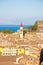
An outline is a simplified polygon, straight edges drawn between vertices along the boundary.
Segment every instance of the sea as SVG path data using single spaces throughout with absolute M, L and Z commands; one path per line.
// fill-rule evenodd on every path
M 9 30 L 13 32 L 15 32 L 20 29 L 20 25 L 0 25 L 0 31 Z M 26 29 L 28 25 L 24 25 L 23 28 Z

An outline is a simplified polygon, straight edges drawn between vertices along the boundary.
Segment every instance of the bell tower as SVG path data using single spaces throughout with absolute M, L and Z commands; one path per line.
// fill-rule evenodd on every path
M 23 36 L 23 24 L 21 22 L 20 27 L 20 37 L 22 40 Z

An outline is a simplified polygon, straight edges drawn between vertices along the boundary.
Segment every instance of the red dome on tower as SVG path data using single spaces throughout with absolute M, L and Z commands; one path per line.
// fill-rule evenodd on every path
M 20 27 L 23 27 L 23 24 L 21 22 Z

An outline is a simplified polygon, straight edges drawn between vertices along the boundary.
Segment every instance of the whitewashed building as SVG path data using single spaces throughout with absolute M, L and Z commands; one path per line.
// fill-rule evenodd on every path
M 30 48 L 25 48 L 25 55 L 29 55 L 30 54 L 29 49 Z
M 2 52 L 2 56 L 13 56 L 17 54 L 17 49 L 13 47 L 9 48 L 3 48 Z

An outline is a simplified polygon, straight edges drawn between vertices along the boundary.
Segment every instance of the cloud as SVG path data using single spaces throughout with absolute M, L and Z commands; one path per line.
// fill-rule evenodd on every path
M 10 21 L 12 20 L 6 19 L 2 19 L 1 17 L 0 21 L 0 25 L 14 25 L 14 22 Z

